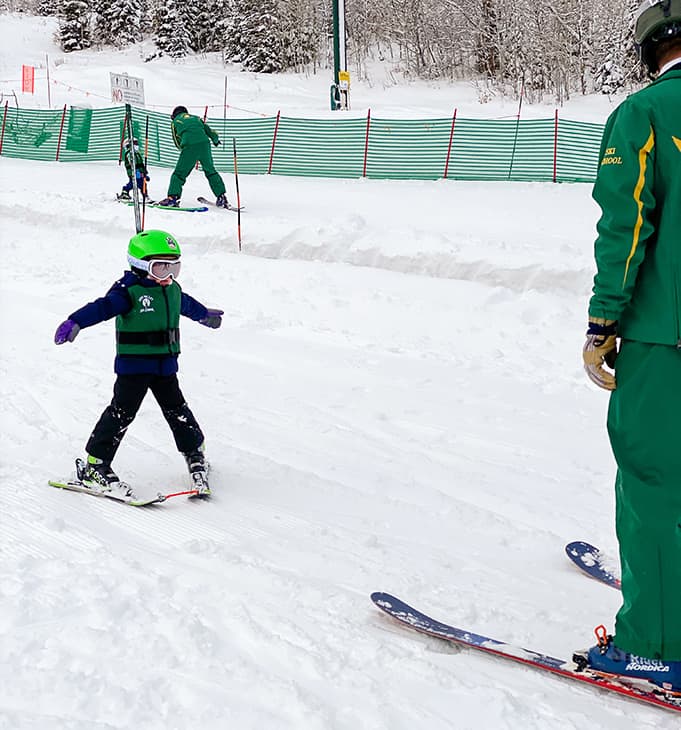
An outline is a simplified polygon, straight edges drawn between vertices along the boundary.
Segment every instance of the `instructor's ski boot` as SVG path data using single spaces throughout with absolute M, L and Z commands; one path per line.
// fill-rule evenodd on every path
M 579 670 L 595 672 L 625 678 L 646 680 L 658 686 L 668 692 L 681 693 L 681 661 L 666 661 L 638 656 L 617 648 L 613 642 L 613 637 L 608 635 L 604 626 L 598 626 L 595 631 L 599 643 L 583 652 L 576 652 L 572 657 Z
M 130 201 L 131 199 L 130 193 L 124 187 L 121 192 L 122 193 L 117 194 L 117 199 L 120 201 Z
M 199 448 L 191 452 L 187 452 L 183 454 L 187 465 L 192 482 L 192 487 L 197 490 L 198 495 L 210 495 L 210 489 L 207 478 L 209 469 L 209 466 L 205 458 L 203 443 Z
M 78 479 L 86 488 L 102 493 L 109 493 L 113 496 L 124 501 L 130 500 L 135 498 L 132 488 L 123 482 L 119 478 L 113 471 L 110 464 L 89 454 L 86 461 L 76 459 L 76 470 Z
M 156 204 L 162 207 L 179 207 L 180 201 L 180 197 L 176 195 L 169 195 Z
M 215 203 L 216 207 L 229 208 L 230 206 L 225 194 L 220 194 L 217 198 Z

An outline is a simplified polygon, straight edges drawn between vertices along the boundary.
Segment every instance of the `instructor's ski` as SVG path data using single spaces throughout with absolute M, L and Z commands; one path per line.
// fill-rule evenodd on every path
M 194 207 L 172 206 L 162 206 L 155 202 L 147 201 L 145 204 L 147 208 L 151 208 L 171 211 L 188 212 L 208 212 L 208 206 Z M 128 205 L 134 205 L 133 201 L 122 199 L 118 199 L 118 202 Z
M 605 565 L 603 555 L 598 548 L 588 543 L 581 541 L 574 541 L 565 546 L 565 550 L 568 557 L 574 564 L 590 577 L 618 590 L 621 588 L 621 580 Z
M 213 202 L 204 197 L 199 196 L 196 200 L 206 206 L 211 206 L 217 208 L 221 210 L 228 210 L 234 212 L 244 211 L 244 206 L 236 207 L 229 205 L 226 207 L 218 206 Z
M 372 601 L 383 611 L 413 630 L 453 643 L 526 665 L 609 691 L 626 696 L 641 702 L 681 712 L 681 696 L 667 693 L 654 685 L 643 680 L 626 679 L 615 675 L 601 675 L 585 669 L 580 671 L 575 662 L 556 658 L 528 650 L 454 627 L 436 620 L 411 607 L 399 599 L 386 593 L 376 592 L 371 595 Z

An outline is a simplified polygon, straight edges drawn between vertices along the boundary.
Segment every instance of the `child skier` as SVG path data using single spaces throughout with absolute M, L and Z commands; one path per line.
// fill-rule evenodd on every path
M 131 268 L 109 290 L 106 295 L 73 312 L 56 330 L 54 341 L 58 345 L 73 341 L 81 329 L 116 317 L 116 355 L 114 369 L 117 376 L 111 404 L 104 410 L 86 445 L 87 461 L 77 460 L 77 475 L 84 487 L 127 501 L 136 498 L 129 486 L 121 482 L 112 469 L 111 464 L 122 439 L 135 416 L 148 390 L 152 391 L 173 434 L 177 448 L 184 455 L 194 487 L 201 494 L 210 494 L 204 450 L 204 436 L 180 389 L 177 376 L 180 349 L 179 328 L 180 315 L 184 315 L 210 328 L 220 328 L 223 310 L 207 308 L 182 290 L 176 280 L 180 270 L 180 245 L 172 235 L 156 229 L 137 233 L 129 242 L 127 258 Z
M 147 188 L 146 184 L 150 179 L 144 161 L 143 157 L 139 149 L 139 143 L 136 137 L 133 140 L 133 150 L 135 162 L 135 170 L 138 189 L 143 196 L 147 197 Z M 122 187 L 122 192 L 116 197 L 120 200 L 131 200 L 130 192 L 133 186 L 132 168 L 129 151 L 129 141 L 127 138 L 123 144 L 123 159 L 128 178 L 128 182 Z

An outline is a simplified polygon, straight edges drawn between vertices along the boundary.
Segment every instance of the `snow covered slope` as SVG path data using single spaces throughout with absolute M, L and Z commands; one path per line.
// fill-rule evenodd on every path
M 613 621 L 618 594 L 580 576 L 562 554 L 566 541 L 587 538 L 614 553 L 612 467 L 604 426 L 607 396 L 588 385 L 579 358 L 590 282 L 595 209 L 587 186 L 351 181 L 243 177 L 243 253 L 237 253 L 235 215 L 215 210 L 197 215 L 147 210 L 147 226 L 171 230 L 183 243 L 182 287 L 208 305 L 226 309 L 224 326 L 216 332 L 184 321 L 180 379 L 185 395 L 206 432 L 215 495 L 209 504 L 176 500 L 142 511 L 47 487 L 47 478 L 67 472 L 112 393 L 113 323 L 82 331 L 75 342 L 58 348 L 51 342 L 55 327 L 74 309 L 103 293 L 125 268 L 125 247 L 133 229 L 133 211 L 111 200 L 123 179 L 115 165 L 38 164 L 1 158 L 0 386 L 4 406 L 0 423 L 0 726 L 4 730 L 231 729 L 324 730 L 563 730 L 677 727 L 678 718 L 407 633 L 378 613 L 367 597 L 372 590 L 393 591 L 439 618 L 558 656 L 592 643 L 591 627 Z M 184 486 L 184 464 L 151 396 L 123 442 L 114 468 L 145 493 Z M 183 66 L 159 61 L 158 68 L 181 91 L 192 87 Z M 204 179 L 194 172 L 185 190 L 185 202 L 208 192 Z M 152 195 L 165 192 L 168 172 L 152 172 Z M 80 58 L 94 69 L 101 57 L 94 52 Z

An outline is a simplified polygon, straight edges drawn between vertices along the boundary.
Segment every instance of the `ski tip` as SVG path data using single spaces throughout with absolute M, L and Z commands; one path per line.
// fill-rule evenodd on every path
M 389 608 L 399 602 L 395 597 L 390 594 L 381 591 L 377 591 L 370 594 L 371 601 L 375 604 L 380 608 Z
M 590 553 L 597 555 L 601 551 L 596 547 L 585 541 L 574 541 L 569 543 L 565 547 L 565 552 L 570 557 L 574 557 Z

